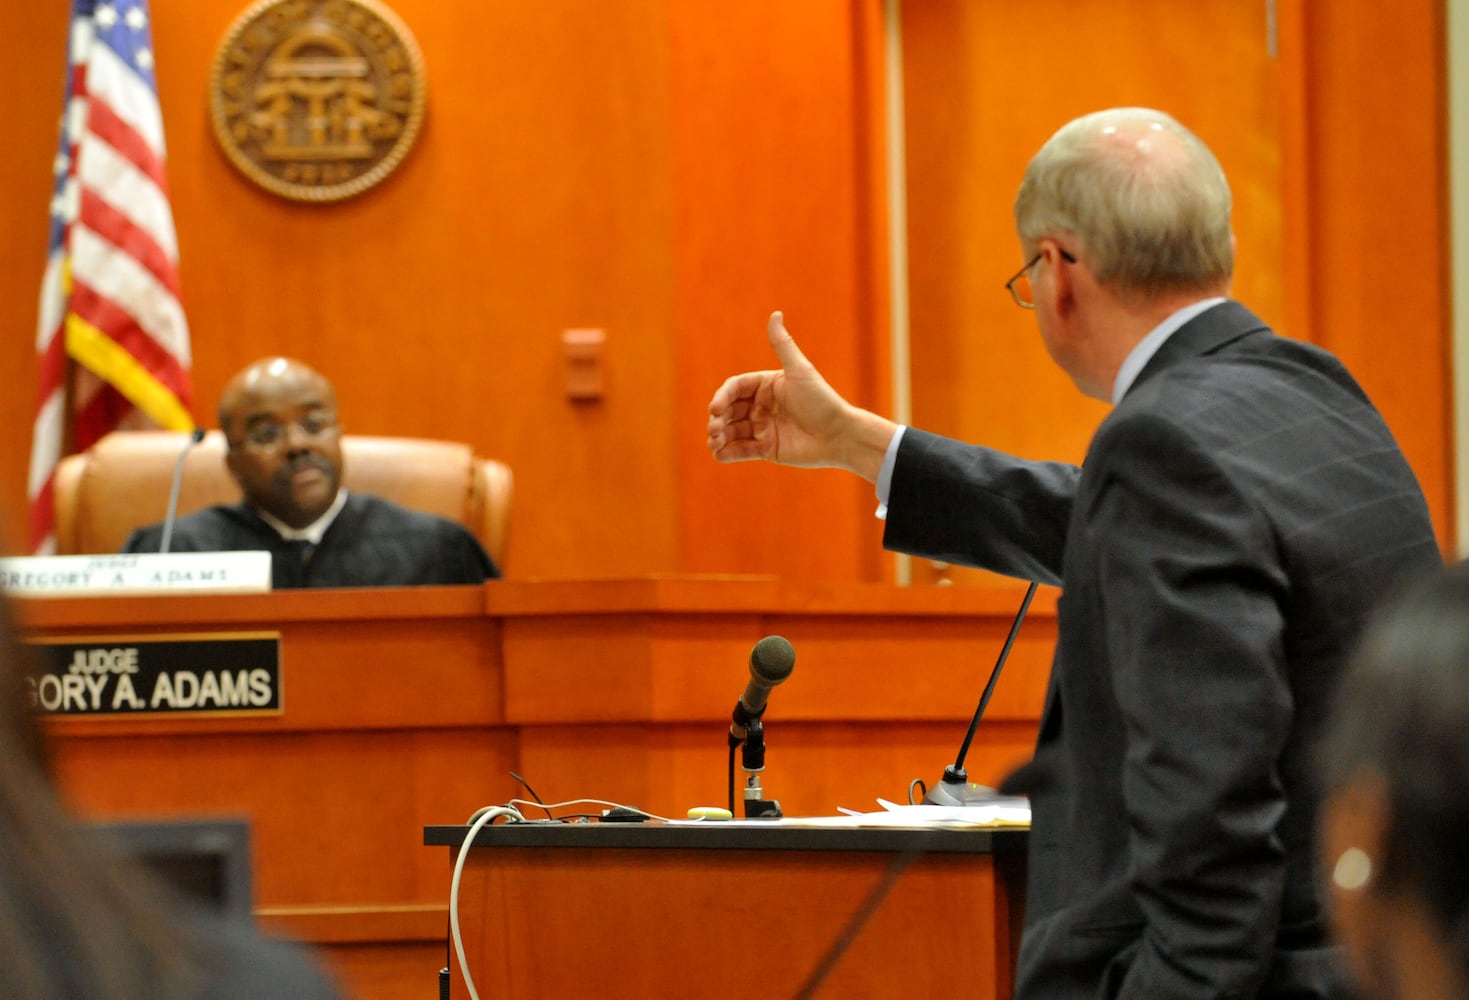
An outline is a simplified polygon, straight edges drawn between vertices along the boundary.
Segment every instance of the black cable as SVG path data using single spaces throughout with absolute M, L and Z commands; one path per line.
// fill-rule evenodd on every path
M 513 771 L 509 771 L 508 774 L 523 786 L 528 793 L 541 807 L 547 814 L 549 818 L 555 818 L 549 809 L 545 806 L 544 801 L 535 791 L 523 777 Z
M 731 817 L 735 817 L 735 765 L 736 745 L 732 740 L 729 745 L 728 762 L 728 807 Z

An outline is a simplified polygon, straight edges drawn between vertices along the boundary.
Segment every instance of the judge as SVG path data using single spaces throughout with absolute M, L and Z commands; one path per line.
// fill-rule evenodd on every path
M 250 365 L 231 380 L 219 400 L 219 422 L 227 442 L 226 465 L 244 494 L 240 504 L 212 506 L 176 520 L 171 537 L 171 551 L 267 550 L 272 554 L 272 586 L 277 588 L 475 584 L 499 576 L 498 568 L 467 529 L 446 519 L 401 507 L 381 498 L 343 489 L 341 438 L 334 388 L 327 379 L 302 362 L 275 356 Z M 162 523 L 135 531 L 124 544 L 123 552 L 151 552 L 160 550 Z

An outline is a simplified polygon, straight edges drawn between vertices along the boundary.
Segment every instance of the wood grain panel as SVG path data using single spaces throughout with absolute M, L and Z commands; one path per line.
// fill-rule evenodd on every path
M 285 712 L 281 716 L 55 719 L 51 724 L 58 778 L 80 814 L 91 817 L 237 816 L 252 823 L 256 899 L 270 927 L 325 947 L 333 967 L 365 997 L 385 997 L 428 974 L 435 911 L 446 896 L 442 859 L 418 846 L 425 825 L 467 822 L 478 808 L 527 797 L 512 768 L 549 802 L 585 797 L 630 803 L 668 816 L 728 800 L 728 715 L 748 679 L 748 653 L 759 636 L 777 631 L 793 638 L 800 668 L 773 696 L 767 713 L 765 789 L 789 815 L 830 815 L 839 807 L 871 809 L 879 796 L 902 801 L 914 779 L 935 783 L 955 753 L 1023 588 L 921 588 L 708 577 L 554 582 L 496 581 L 482 587 L 77 599 L 41 598 L 16 601 L 24 632 L 35 639 L 128 634 L 169 635 L 281 631 Z M 1054 595 L 1039 598 L 967 761 L 973 780 L 992 783 L 1025 757 L 1033 740 L 1054 631 Z
M 0 58 L 9 68 L 6 126 L 7 155 L 0 157 L 0 225 L 0 362 L 6 388 L 0 394 L 0 422 L 6 427 L 5 440 L 0 447 L 0 552 L 18 552 L 24 546 L 27 520 L 27 473 L 39 375 L 34 355 L 38 297 L 44 268 L 49 225 L 48 210 L 54 177 L 52 170 L 58 139 L 69 4 L 10 4 L 5 32 L 0 32 Z
M 1455 436 L 1451 377 L 1446 126 L 1445 37 L 1443 3 L 1415 0 L 1388 8 L 1372 4 L 1301 4 L 1301 15 L 1289 22 L 1300 34 L 1283 38 L 1306 62 L 1305 84 L 1308 107 L 1298 187 L 1311 192 L 1303 224 L 1312 262 L 1307 285 L 1312 339 L 1341 356 L 1379 407 L 1424 487 L 1442 547 L 1452 553 L 1460 530 L 1455 521 L 1452 447 Z M 1377 75 L 1391 65 L 1391 76 Z
M 777 573 L 794 579 L 883 580 L 885 569 L 871 486 L 833 472 L 801 475 L 760 465 L 716 466 L 703 446 L 707 401 L 726 375 L 776 366 L 765 336 L 767 315 L 781 308 L 792 332 L 830 381 L 856 402 L 881 409 L 887 407 L 888 380 L 884 222 L 881 182 L 880 41 L 873 15 L 879 4 L 829 0 L 821 3 L 669 4 L 672 26 L 673 164 L 676 193 L 675 311 L 678 383 L 672 415 L 673 457 L 679 468 L 679 572 Z
M 564 997 L 570 984 L 624 997 L 672 996 L 696 991 L 720 970 L 764 996 L 797 996 L 868 895 L 881 883 L 893 858 L 880 853 L 492 848 L 473 850 L 467 862 L 460 917 L 471 974 L 481 996 Z M 996 997 L 1002 967 L 1008 968 L 1008 916 L 998 901 L 994 863 L 987 858 L 933 854 L 920 856 L 905 870 L 834 965 L 817 997 L 955 996 L 957 968 L 965 997 Z M 453 996 L 468 996 L 455 963 Z M 779 893 L 779 905 L 760 886 Z M 955 956 L 957 961 L 934 960 L 933 956 Z
M 1046 354 L 1031 314 L 1016 308 L 1002 285 L 1022 261 L 1014 233 L 1012 200 L 1030 157 L 1058 127 L 1079 114 L 1116 105 L 1146 105 L 1168 110 L 1212 145 L 1232 182 L 1238 254 L 1234 294 L 1271 322 L 1284 318 L 1277 63 L 1268 56 L 1262 5 L 1216 0 L 1184 6 L 1156 0 L 1128 0 L 1108 4 L 967 2 L 952 0 L 904 6 L 909 196 L 914 423 L 922 427 L 1033 458 L 1079 461 L 1107 406 L 1083 397 Z M 1037 23 L 1066 26 L 1046 33 L 1043 58 L 1028 44 Z M 952 582 L 983 579 L 976 571 L 950 570 L 937 575 Z M 931 566 L 915 566 L 917 580 L 935 579 Z
M 670 580 L 502 583 L 486 588 L 490 608 L 504 617 L 506 721 L 520 730 L 520 772 L 548 801 L 590 797 L 627 803 L 667 816 L 682 817 L 690 807 L 728 801 L 728 718 L 747 681 L 750 649 L 763 634 L 784 634 L 796 649 L 796 667 L 772 694 L 766 714 L 767 776 L 763 783 L 788 815 L 829 815 L 839 807 L 870 808 L 878 796 L 905 801 L 911 781 L 936 782 L 955 755 L 1011 625 L 1023 587 L 912 588 L 789 584 L 757 580 Z M 995 784 L 1031 753 L 1056 633 L 1054 592 L 1044 592 L 1034 601 L 965 763 L 973 781 Z M 746 776 L 736 761 L 736 784 L 742 788 Z
M 341 734 L 189 734 L 60 740 L 56 773 L 78 808 L 92 817 L 239 816 L 251 822 L 255 898 L 259 907 L 408 901 L 428 903 L 444 898 L 441 871 L 415 846 L 424 824 L 468 819 L 478 807 L 518 793 L 507 772 L 516 766 L 513 735 L 486 730 L 435 731 Z
M 519 790 L 507 773 L 516 766 L 514 735 L 503 727 L 499 629 L 483 617 L 483 592 L 477 588 L 413 588 L 402 590 L 38 600 L 18 601 L 19 618 L 29 634 L 48 638 L 129 635 L 170 635 L 278 631 L 281 636 L 281 715 L 257 717 L 58 718 L 49 720 L 59 780 L 83 812 L 97 816 L 237 815 L 251 821 L 256 897 L 259 906 L 435 901 L 443 888 L 427 858 L 410 849 L 425 823 L 442 822 L 446 811 L 462 821 L 487 802 L 504 800 Z
M 499 628 L 483 618 L 484 596 L 479 588 L 404 589 L 17 601 L 19 616 L 30 633 L 61 637 L 279 631 L 282 641 L 282 715 L 244 718 L 56 719 L 50 725 L 56 774 L 78 812 L 96 818 L 241 817 L 251 824 L 254 895 L 266 928 L 320 947 L 320 956 L 353 997 L 390 1000 L 432 990 L 445 960 L 444 878 L 441 858 L 420 846 L 424 824 L 468 820 L 476 809 L 520 793 L 509 772 L 519 764 L 515 735 L 500 725 Z

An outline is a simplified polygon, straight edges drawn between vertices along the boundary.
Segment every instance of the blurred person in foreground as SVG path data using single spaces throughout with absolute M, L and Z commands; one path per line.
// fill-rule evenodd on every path
M 246 367 L 231 380 L 219 398 L 219 423 L 227 442 L 226 463 L 244 496 L 240 504 L 212 506 L 176 520 L 171 539 L 171 551 L 265 550 L 271 552 L 273 589 L 309 587 L 380 587 L 475 584 L 500 576 L 498 569 L 474 536 L 460 524 L 362 493 L 350 493 L 342 485 L 341 431 L 334 387 L 326 378 L 300 361 L 269 357 Z M 161 546 L 162 523 L 135 531 L 124 544 L 124 552 L 157 552 Z
M 1445 1000 L 1469 996 L 1469 564 L 1462 563 L 1419 582 L 1377 614 L 1340 687 L 1322 749 L 1326 791 L 1321 820 L 1323 875 L 1331 896 L 1331 915 L 1359 983 L 1374 997 L 1389 1000 Z
M 1382 418 L 1341 362 L 1317 347 L 1280 337 L 1229 295 L 1234 253 L 1229 186 L 1211 150 L 1170 115 L 1146 108 L 1118 108 L 1084 116 L 1060 128 L 1030 161 L 1014 203 L 1021 267 L 1005 285 L 1017 305 L 1032 311 L 1049 355 L 1084 394 L 1112 404 L 1081 466 L 1028 460 L 895 424 L 840 397 L 802 354 L 776 312 L 766 332 L 782 368 L 733 376 L 710 399 L 707 443 L 717 459 L 846 469 L 876 484 L 886 548 L 1060 586 L 1057 644 L 1033 761 L 1006 780 L 1001 791 L 1030 795 L 1032 814 L 1025 913 L 1015 986 L 1016 998 L 1320 998 L 1344 996 L 1341 949 L 1332 946 L 1313 863 L 1318 792 L 1311 751 L 1340 669 L 1382 587 L 1442 562 L 1422 491 Z
M 338 995 L 334 985 L 301 947 L 263 936 L 249 921 L 225 917 L 192 904 L 154 878 L 113 841 L 79 823 L 61 799 L 49 773 L 43 732 L 27 696 L 29 652 L 17 639 L 8 603 L 0 592 L 0 860 L 0 997 L 17 1000 L 253 1000 L 328 1000 Z

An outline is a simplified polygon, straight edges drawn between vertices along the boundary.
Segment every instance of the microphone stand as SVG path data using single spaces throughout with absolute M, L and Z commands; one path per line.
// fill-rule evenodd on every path
M 938 785 L 927 791 L 922 804 L 948 806 L 966 806 L 983 804 L 994 798 L 994 789 L 968 782 L 968 776 L 963 764 L 972 740 L 996 685 L 1001 669 L 1005 662 L 1037 588 L 1037 582 L 1031 581 L 989 678 L 954 764 L 948 765 Z
M 733 716 L 734 723 L 728 736 L 731 756 L 731 770 L 730 809 L 733 813 L 733 750 L 742 744 L 741 765 L 747 776 L 743 794 L 745 817 L 751 819 L 778 819 L 783 817 L 779 801 L 764 799 L 759 775 L 764 769 L 765 747 L 761 717 L 764 712 L 750 713 L 742 701 L 737 703 Z M 736 735 L 736 729 L 743 730 L 744 737 Z
M 166 553 L 170 551 L 171 538 L 177 514 L 182 475 L 185 461 L 191 448 L 204 439 L 205 433 L 204 428 L 198 427 L 190 432 L 189 438 L 179 454 L 173 476 L 165 521 L 163 525 L 159 553 Z

